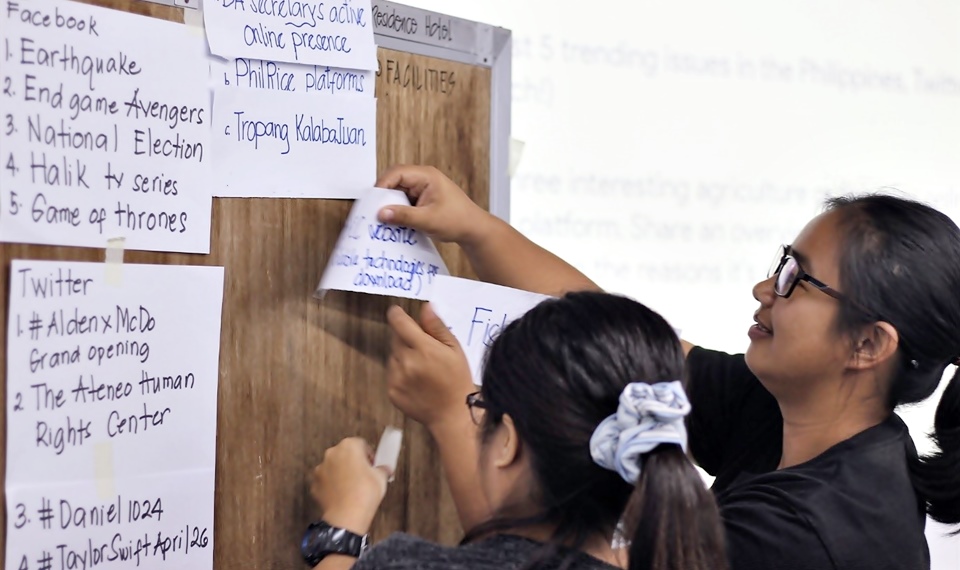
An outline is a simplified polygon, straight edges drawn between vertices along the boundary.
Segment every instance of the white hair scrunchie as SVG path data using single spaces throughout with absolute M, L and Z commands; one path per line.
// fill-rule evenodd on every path
M 628 483 L 635 484 L 640 476 L 640 457 L 661 444 L 677 444 L 686 452 L 687 434 L 683 419 L 691 411 L 691 406 L 680 381 L 651 384 L 638 382 L 627 385 L 620 396 L 618 410 L 599 424 L 590 440 L 591 457 L 598 465 L 616 472 Z

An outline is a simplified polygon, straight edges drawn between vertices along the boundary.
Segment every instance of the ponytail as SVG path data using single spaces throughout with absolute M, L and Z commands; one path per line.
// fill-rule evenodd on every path
M 960 310 L 956 292 L 960 290 L 960 227 L 944 214 L 923 203 L 888 195 L 876 194 L 828 199 L 827 210 L 840 213 L 840 286 L 858 303 L 841 303 L 838 323 L 843 331 L 855 331 L 878 320 L 886 321 L 897 330 L 904 367 L 895 376 L 890 391 L 890 408 L 923 401 L 936 391 L 948 363 L 957 363 Z M 956 370 L 942 397 L 935 415 L 933 438 L 939 450 L 929 455 L 909 458 L 911 475 L 916 493 L 931 518 L 949 525 L 960 524 L 960 375 Z
M 927 512 L 932 519 L 950 525 L 960 525 L 960 368 L 956 369 L 943 394 L 935 412 L 933 438 L 938 450 L 931 454 L 922 456 L 911 466 L 914 486 L 920 498 L 925 504 Z M 951 532 L 952 535 L 960 534 L 960 526 Z
M 726 570 L 728 566 L 722 525 L 717 505 L 712 494 L 705 486 L 699 474 L 678 445 L 661 445 L 642 456 L 642 468 L 635 488 L 625 511 L 626 536 L 631 538 L 629 549 L 629 570 Z

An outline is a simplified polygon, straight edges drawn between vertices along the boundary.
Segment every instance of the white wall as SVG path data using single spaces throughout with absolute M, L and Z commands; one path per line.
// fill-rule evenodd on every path
M 531 238 L 575 264 L 606 288 L 632 295 L 665 314 L 689 341 L 729 351 L 744 351 L 755 305 L 750 289 L 765 273 L 779 243 L 789 243 L 810 217 L 819 212 L 824 195 L 891 187 L 932 204 L 960 220 L 960 4 L 954 0 L 628 0 L 607 3 L 558 0 L 406 0 L 416 6 L 509 28 L 514 32 L 513 136 L 526 144 L 513 185 L 511 221 Z M 928 533 L 937 570 L 960 569 L 960 539 L 942 540 L 943 529 L 931 526 Z M 921 448 L 927 448 L 933 405 L 904 413 Z

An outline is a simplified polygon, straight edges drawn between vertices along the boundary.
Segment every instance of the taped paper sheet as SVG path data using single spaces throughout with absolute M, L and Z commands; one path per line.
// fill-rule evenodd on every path
M 385 206 L 396 205 L 410 206 L 410 202 L 403 192 L 378 188 L 367 188 L 355 202 L 328 262 L 315 295 L 320 298 L 330 289 L 426 300 L 437 277 L 449 273 L 435 246 L 429 237 L 411 228 L 377 222 L 377 213 Z
M 7 347 L 6 536 L 5 569 L 41 569 L 53 560 L 52 568 L 131 568 L 154 570 L 212 569 L 217 396 L 223 269 L 216 267 L 124 264 L 121 285 L 107 285 L 102 263 L 14 260 L 11 265 Z M 124 550 L 126 558 L 112 565 L 90 553 L 110 552 Z
M 457 338 L 468 359 L 475 384 L 481 384 L 481 367 L 485 353 L 500 330 L 541 302 L 552 297 L 467 279 L 438 275 L 431 290 L 430 303 L 434 311 Z
M 2 70 L 7 89 L 0 99 L 0 115 L 4 121 L 0 199 L 3 205 L 0 241 L 101 248 L 109 237 L 126 237 L 126 249 L 209 253 L 211 213 L 211 100 L 208 87 L 209 68 L 205 43 L 183 25 L 105 8 L 57 0 L 18 0 L 4 3 L 0 15 L 0 48 L 7 46 Z
M 214 165 L 222 183 L 214 189 L 215 195 L 226 197 L 290 197 L 355 199 L 376 177 L 376 100 L 370 97 L 244 89 L 221 85 L 215 89 L 213 132 Z
M 226 58 L 240 57 L 306 64 L 328 65 L 352 69 L 375 70 L 377 65 L 370 0 L 353 0 L 337 3 L 310 1 L 267 2 L 250 0 L 209 0 L 203 3 L 204 19 L 210 50 L 213 54 Z

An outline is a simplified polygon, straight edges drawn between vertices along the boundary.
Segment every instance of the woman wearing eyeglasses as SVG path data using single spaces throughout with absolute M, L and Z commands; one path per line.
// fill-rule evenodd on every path
M 474 475 L 471 493 L 491 508 L 483 521 L 472 528 L 460 547 L 444 547 L 405 535 L 392 536 L 356 559 L 345 555 L 343 536 L 363 536 L 386 489 L 386 475 L 372 467 L 367 446 L 353 438 L 329 450 L 314 472 L 313 494 L 325 514 L 318 528 L 333 529 L 311 535 L 304 543 L 308 561 L 318 569 L 430 568 L 457 569 L 563 568 L 571 570 L 614 570 L 626 566 L 624 551 L 612 547 L 619 523 L 625 528 L 620 538 L 629 541 L 629 568 L 639 570 L 726 570 L 726 561 L 721 524 L 715 501 L 687 457 L 684 418 L 691 409 L 681 381 L 684 359 L 679 339 L 662 316 L 627 298 L 595 292 L 580 292 L 544 302 L 504 329 L 489 349 L 481 388 L 456 402 L 457 415 L 467 421 L 470 446 L 478 452 L 465 465 Z
M 720 505 L 732 569 L 924 569 L 931 565 L 924 535 L 925 514 L 947 524 L 960 524 L 960 379 L 952 378 L 941 397 L 934 422 L 937 453 L 919 458 L 907 428 L 894 412 L 895 406 L 922 401 L 934 393 L 947 367 L 960 357 L 960 229 L 944 215 L 919 203 L 887 196 L 830 200 L 825 213 L 812 220 L 778 258 L 771 274 L 752 289 L 759 305 L 748 333 L 751 342 L 745 355 L 728 355 L 684 344 L 692 412 L 687 420 L 692 458 L 716 479 L 712 489 Z M 384 174 L 377 186 L 405 189 L 416 206 L 386 208 L 380 220 L 416 228 L 440 240 L 460 243 L 481 280 L 547 294 L 597 288 L 588 278 L 472 203 L 450 180 L 431 167 L 397 167 Z M 415 321 L 397 308 L 387 315 L 395 332 L 407 340 L 392 356 L 387 384 L 392 401 L 409 416 L 427 426 L 438 443 L 463 524 L 469 529 L 490 509 L 470 491 L 477 481 L 465 466 L 476 452 L 464 413 L 452 403 L 470 390 L 470 380 L 460 348 L 427 306 L 421 316 L 422 328 L 410 333 Z

